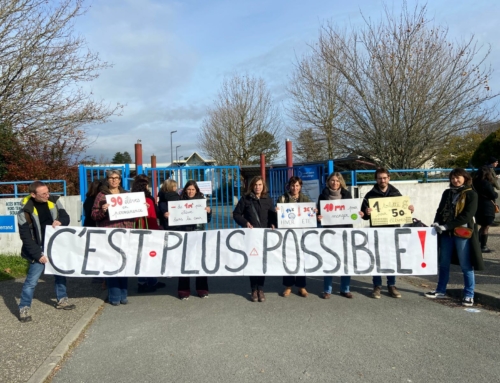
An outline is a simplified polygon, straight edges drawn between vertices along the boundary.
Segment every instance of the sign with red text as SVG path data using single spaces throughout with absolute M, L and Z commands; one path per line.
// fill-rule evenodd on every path
M 108 208 L 109 216 L 111 221 L 125 219 L 141 217 L 147 217 L 148 213 L 144 192 L 137 192 L 135 193 L 112 194 L 106 195 L 106 202 L 109 206 Z
M 277 206 L 278 228 L 302 228 L 317 227 L 317 216 L 315 212 L 316 208 L 316 204 L 311 202 L 309 203 L 283 203 L 285 204 L 278 203 Z
M 340 199 L 336 200 L 320 200 L 320 215 L 322 216 L 321 225 L 347 225 L 354 224 L 360 221 L 360 217 L 359 213 L 361 202 L 359 199 Z
M 410 198 L 407 196 L 401 196 L 399 197 L 373 198 L 368 200 L 371 211 L 371 222 L 372 226 L 381 226 L 397 224 L 407 224 L 412 223 L 412 213 L 408 208 L 410 205 Z
M 168 220 L 168 224 L 172 226 L 177 226 L 199 224 L 207 223 L 206 199 L 193 199 L 191 200 L 168 201 L 168 208 L 169 215 Z
M 437 271 L 437 235 L 434 228 L 366 228 L 354 229 L 346 228 L 336 229 L 320 228 L 298 229 L 228 229 L 184 232 L 114 228 L 68 227 L 59 226 L 55 228 L 49 225 L 46 229 L 45 242 L 45 252 L 49 261 L 45 266 L 45 273 L 77 277 L 128 277 L 235 276 L 280 276 L 293 275 L 321 276 L 420 275 L 435 275 Z

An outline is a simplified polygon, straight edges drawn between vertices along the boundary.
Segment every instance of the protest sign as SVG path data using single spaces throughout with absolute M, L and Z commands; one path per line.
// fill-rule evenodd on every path
M 212 190 L 212 182 L 210 181 L 197 181 L 198 188 L 199 188 L 201 193 L 205 195 L 212 195 L 213 191 Z
M 138 192 L 136 193 L 128 193 L 112 194 L 106 195 L 106 203 L 109 204 L 108 210 L 110 219 L 111 221 L 125 219 L 141 217 L 147 217 L 148 213 L 144 192 Z
M 315 212 L 316 206 L 313 202 L 309 203 L 277 203 L 278 227 L 281 228 L 300 228 L 317 227 L 317 216 Z
M 168 210 L 169 214 L 168 221 L 169 225 L 174 226 L 190 225 L 207 223 L 206 199 L 194 199 L 190 200 L 168 201 Z
M 298 275 L 335 276 L 350 275 L 364 276 L 371 275 L 435 275 L 437 271 L 437 236 L 434 228 L 379 228 L 345 229 L 230 229 L 188 232 L 108 228 L 57 227 L 47 226 L 45 242 L 48 259 L 45 270 L 47 274 L 90 277 L 95 276 L 174 276 Z
M 354 224 L 360 221 L 359 211 L 360 209 L 360 203 L 359 199 L 341 199 L 337 200 L 320 200 L 320 215 L 322 216 L 321 225 L 345 225 Z
M 369 207 L 372 209 L 371 214 L 371 220 L 372 226 L 379 226 L 412 223 L 412 216 L 411 212 L 408 208 L 410 205 L 410 198 L 407 196 L 401 196 L 399 197 L 395 197 L 377 198 L 369 199 Z

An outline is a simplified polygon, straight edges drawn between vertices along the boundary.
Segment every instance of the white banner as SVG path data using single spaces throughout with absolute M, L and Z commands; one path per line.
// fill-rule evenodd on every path
M 175 276 L 306 275 L 351 275 L 355 276 L 378 275 L 435 275 L 437 271 L 437 236 L 434 228 L 376 228 L 354 229 L 232 229 L 186 232 L 159 231 L 112 228 L 46 227 L 45 250 L 50 262 L 46 264 L 45 273 L 79 277 L 108 276 Z
M 315 203 L 277 203 L 278 228 L 306 228 L 317 227 L 317 216 L 315 212 L 316 208 Z
M 354 224 L 360 221 L 359 211 L 362 202 L 358 199 L 341 199 L 337 200 L 320 200 L 320 215 L 322 216 L 321 225 L 339 225 Z
M 177 226 L 199 224 L 207 223 L 206 199 L 194 199 L 190 200 L 168 201 L 168 210 L 169 214 L 168 221 L 170 226 Z
M 110 219 L 111 221 L 125 219 L 141 217 L 147 217 L 148 213 L 145 198 L 145 194 L 142 192 L 138 192 L 134 193 L 130 193 L 112 194 L 106 195 L 106 203 L 109 204 L 108 210 Z

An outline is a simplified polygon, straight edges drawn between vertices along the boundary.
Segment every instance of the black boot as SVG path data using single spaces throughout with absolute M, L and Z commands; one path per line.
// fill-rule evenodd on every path
M 491 253 L 491 249 L 490 249 L 486 246 L 488 238 L 488 237 L 489 236 L 484 234 L 480 236 L 481 250 L 482 253 Z

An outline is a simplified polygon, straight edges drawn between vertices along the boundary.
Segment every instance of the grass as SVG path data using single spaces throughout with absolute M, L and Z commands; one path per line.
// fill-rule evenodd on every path
M 18 255 L 14 255 L 0 254 L 0 281 L 10 280 L 18 278 L 25 277 L 28 271 L 29 265 L 28 261 Z

